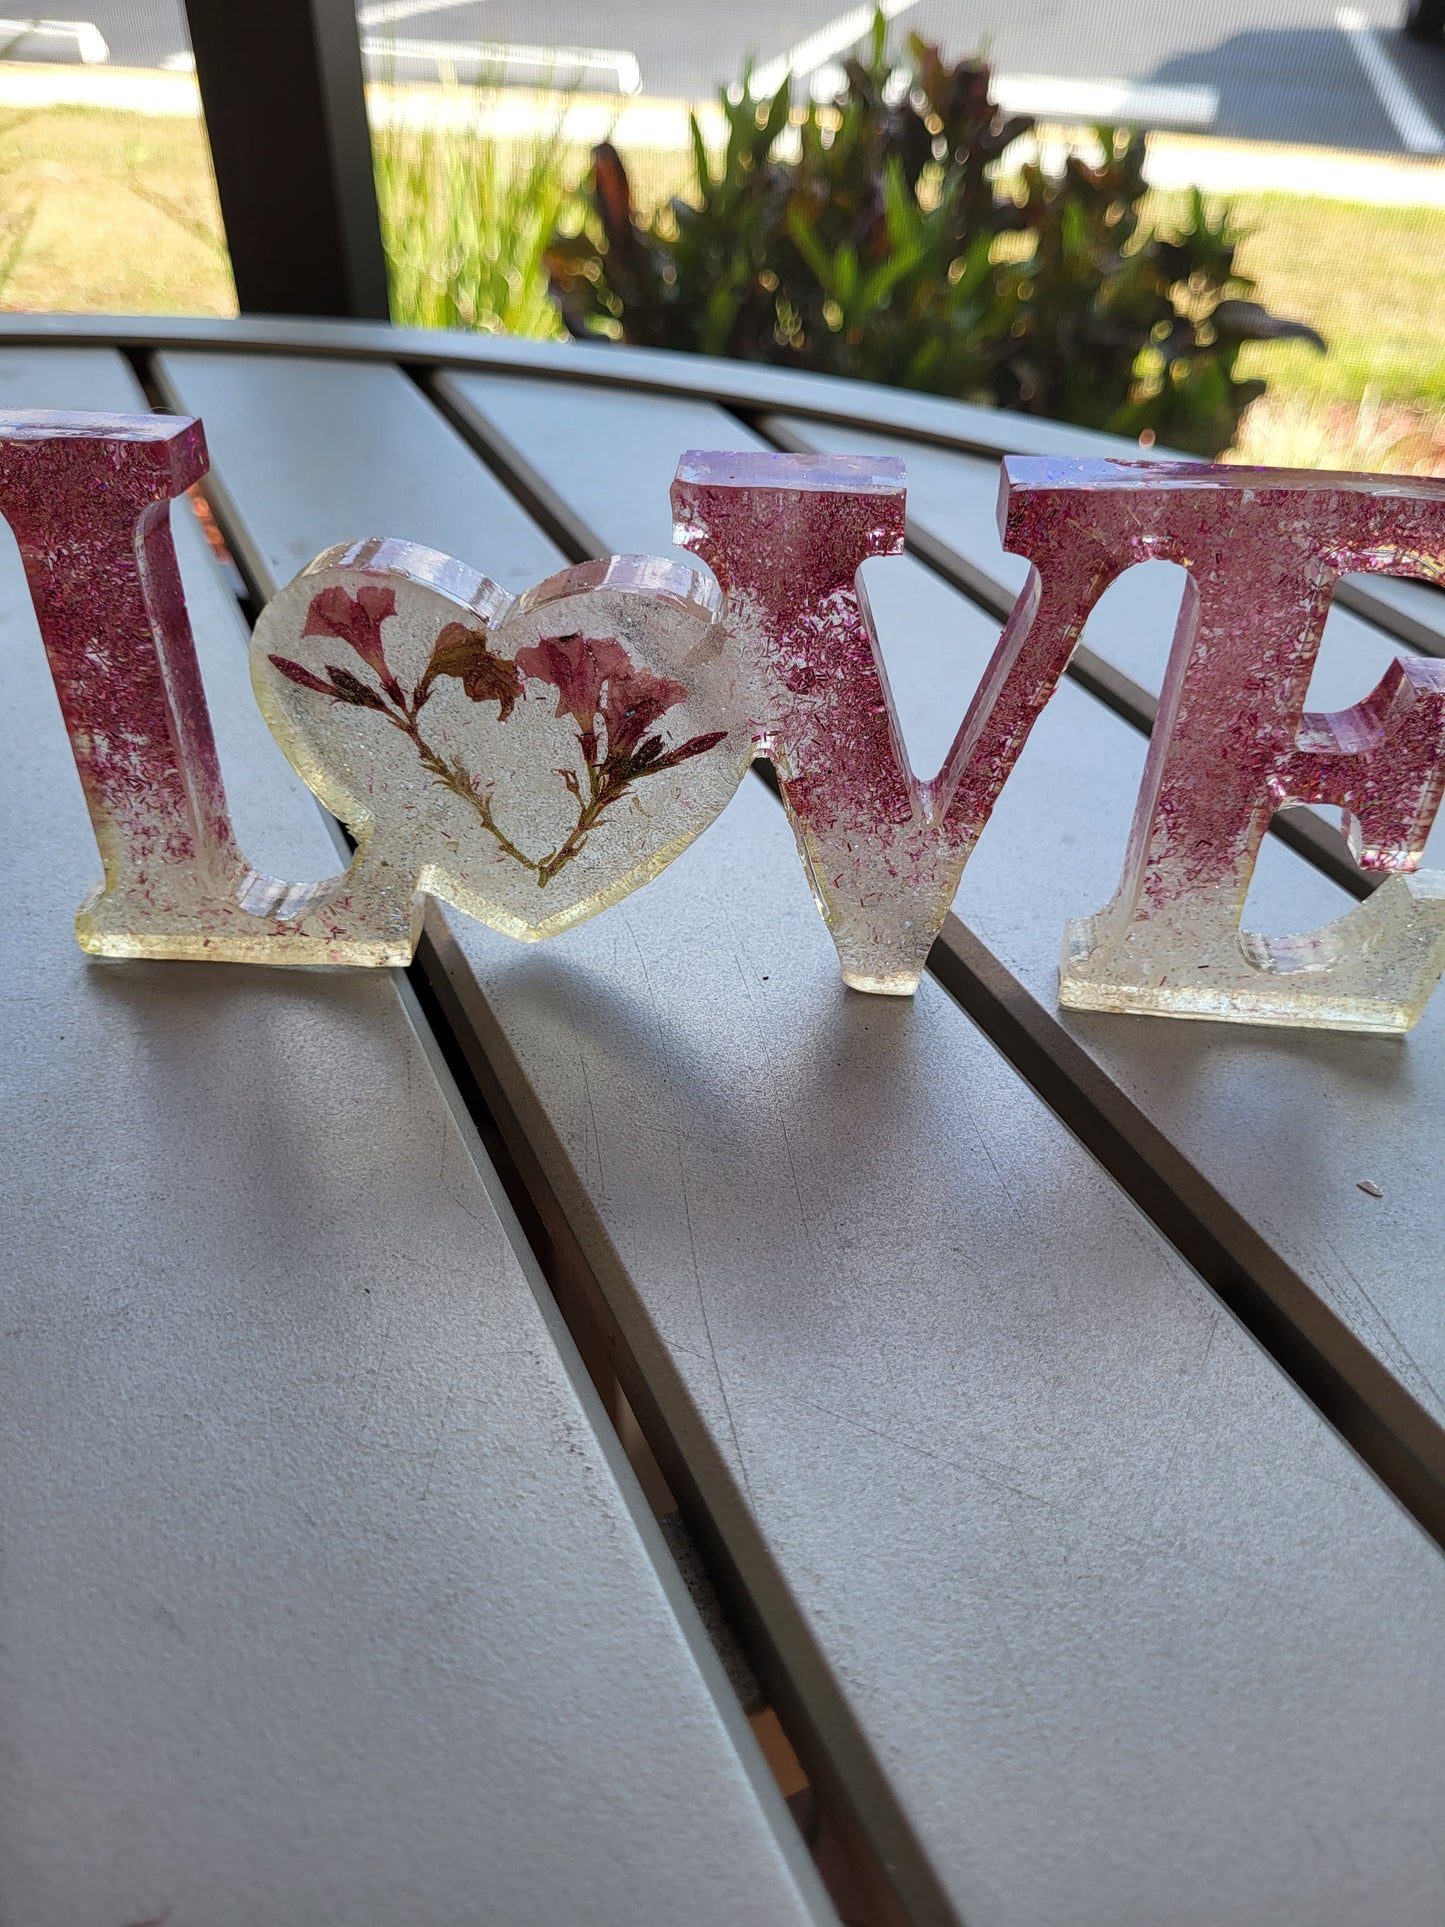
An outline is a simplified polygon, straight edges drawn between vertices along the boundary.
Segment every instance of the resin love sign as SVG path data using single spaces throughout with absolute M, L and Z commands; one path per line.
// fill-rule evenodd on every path
M 357 854 L 343 875 L 300 887 L 249 865 L 233 833 L 170 534 L 169 505 L 206 472 L 203 432 L 194 420 L 19 413 L 0 416 L 0 510 L 16 534 L 106 872 L 76 920 L 82 946 L 98 955 L 377 965 L 409 960 L 429 895 L 526 941 L 558 934 L 655 878 L 723 809 L 755 756 L 772 761 L 803 862 L 850 985 L 896 995 L 914 990 L 970 855 L 1104 588 L 1134 562 L 1165 557 L 1190 573 L 1119 891 L 1107 908 L 1068 927 L 1060 998 L 1081 1008 L 1383 1031 L 1407 1030 L 1445 968 L 1445 879 L 1413 873 L 1445 787 L 1445 663 L 1408 656 L 1353 710 L 1324 716 L 1303 709 L 1335 578 L 1350 571 L 1445 575 L 1445 485 L 1189 465 L 1007 459 L 998 506 L 1006 546 L 1035 565 L 976 691 L 938 691 L 962 719 L 941 771 L 921 780 L 909 767 L 858 574 L 863 560 L 903 549 L 905 492 L 901 462 L 689 451 L 672 490 L 678 538 L 712 573 L 660 558 L 615 557 L 576 566 L 513 598 L 465 563 L 413 544 L 372 536 L 327 550 L 269 604 L 256 628 L 251 676 L 264 716 L 298 773 L 350 830 Z M 1323 931 L 1270 939 L 1240 931 L 1240 912 L 1269 816 L 1290 801 L 1339 806 L 1360 865 L 1387 878 L 1370 899 Z

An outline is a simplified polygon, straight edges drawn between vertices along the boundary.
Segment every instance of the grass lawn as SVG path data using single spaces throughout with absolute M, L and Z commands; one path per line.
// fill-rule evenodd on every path
M 1246 427 L 1245 450 L 1250 459 L 1270 459 L 1269 447 L 1300 445 L 1274 460 L 1310 460 L 1301 450 L 1322 422 L 1349 450 L 1337 465 L 1390 466 L 1388 452 L 1421 417 L 1426 443 L 1445 438 L 1445 210 L 1378 208 L 1279 194 L 1233 196 L 1236 220 L 1248 232 L 1239 252 L 1239 268 L 1257 281 L 1257 297 L 1275 312 L 1311 322 L 1331 343 L 1327 357 L 1295 343 L 1261 344 L 1246 350 L 1245 372 L 1267 378 L 1271 394 Z M 236 310 L 204 134 L 196 122 L 77 108 L 60 108 L 0 117 L 0 308 L 223 315 Z M 423 182 L 396 141 L 383 138 L 383 202 L 391 236 L 408 236 L 399 288 L 410 320 L 454 320 L 445 303 L 427 297 L 426 255 L 487 244 L 487 219 L 438 218 L 437 199 L 492 200 L 491 226 L 508 219 L 505 175 L 528 170 L 529 159 L 471 160 L 458 173 L 454 156 Z M 503 303 L 507 325 L 550 331 L 548 307 L 535 284 L 528 298 Z M 682 162 L 650 155 L 639 169 L 644 192 L 657 179 L 669 190 Z M 1166 224 L 1183 197 L 1160 193 L 1152 203 L 1157 218 Z M 490 277 L 472 277 L 482 306 Z M 565 162 L 579 173 L 586 156 L 568 153 Z
M 1445 209 L 1376 207 L 1276 194 L 1231 196 L 1236 222 L 1247 234 L 1237 256 L 1240 270 L 1258 282 L 1258 298 L 1275 313 L 1311 322 L 1330 343 L 1327 357 L 1297 343 L 1257 345 L 1247 351 L 1246 373 L 1261 375 L 1283 390 L 1328 401 L 1359 402 L 1370 390 L 1383 402 L 1445 409 Z M 1160 195 L 1160 214 L 1167 219 L 1169 197 Z
M 67 107 L 30 112 L 11 110 L 0 119 L 0 264 L 10 264 L 0 289 L 0 306 L 4 309 L 217 315 L 237 312 L 207 144 L 199 122 Z

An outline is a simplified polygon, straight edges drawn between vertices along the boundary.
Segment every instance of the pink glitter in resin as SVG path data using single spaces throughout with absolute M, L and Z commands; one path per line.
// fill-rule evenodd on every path
M 239 866 L 170 536 L 168 505 L 206 472 L 205 446 L 199 423 L 186 420 L 48 414 L 23 410 L 0 417 L 0 509 L 16 536 L 104 865 L 105 885 L 82 909 L 78 927 L 87 948 L 128 954 L 130 945 L 110 942 L 134 921 L 188 916 L 208 888 L 223 890 Z
M 1347 811 L 1352 842 L 1365 866 L 1401 873 L 1415 866 L 1440 798 L 1445 737 L 1445 663 L 1403 658 L 1371 696 L 1341 716 L 1305 715 L 1302 708 L 1335 576 L 1364 569 L 1439 575 L 1445 555 L 1445 486 L 1202 466 L 1007 459 L 998 504 L 1005 546 L 1035 563 L 938 778 L 921 783 L 910 772 L 856 573 L 863 559 L 903 548 L 903 467 L 901 462 L 689 452 L 672 488 L 678 539 L 712 565 L 727 595 L 725 620 L 758 672 L 755 742 L 775 763 L 796 838 L 850 985 L 904 995 L 913 990 L 971 851 L 1100 594 L 1132 563 L 1159 558 L 1180 561 L 1192 575 L 1150 751 L 1121 892 L 1103 915 L 1069 927 L 1061 999 L 1080 1007 L 1399 1031 L 1415 1020 L 1445 962 L 1445 879 L 1392 876 L 1370 902 L 1321 932 L 1274 940 L 1241 934 L 1237 925 L 1261 838 L 1275 809 L 1288 800 L 1338 804 Z
M 76 917 L 81 945 L 95 954 L 290 964 L 408 962 L 419 936 L 425 893 L 440 895 L 518 937 L 540 938 L 593 914 L 659 872 L 728 801 L 750 757 L 731 655 L 716 624 L 716 590 L 696 571 L 649 558 L 614 558 L 563 572 L 516 598 L 456 560 L 407 542 L 363 541 L 326 552 L 266 609 L 253 648 L 254 679 L 267 719 L 313 789 L 353 828 L 359 848 L 346 874 L 303 886 L 270 879 L 249 866 L 233 835 L 171 536 L 168 506 L 207 470 L 202 428 L 195 420 L 23 412 L 0 413 L 0 512 L 15 531 L 104 865 L 105 880 Z M 573 644 L 600 666 L 600 725 L 582 733 L 594 751 L 579 778 L 570 710 L 581 698 L 569 684 L 561 723 L 551 657 Z M 485 832 L 495 810 L 527 836 L 561 827 L 559 846 L 531 860 L 503 834 Z M 494 761 L 469 772 L 463 754 L 487 716 L 508 725 L 501 739 L 481 742 Z M 421 741 L 414 714 L 424 702 L 439 731 L 438 746 Z M 381 679 L 374 689 L 344 663 L 350 655 Z M 410 665 L 405 689 L 390 664 Z M 291 658 L 318 655 L 316 671 Z
M 900 553 L 904 544 L 904 465 L 896 460 L 688 451 L 671 490 L 679 540 L 711 565 L 726 593 L 726 626 L 752 662 L 758 689 L 754 734 L 758 750 L 773 760 L 800 851 L 849 985 L 878 993 L 911 995 L 951 904 L 964 867 L 1034 723 L 1067 664 L 1088 608 L 1106 583 L 1091 553 L 1053 555 L 1018 601 L 938 777 L 922 782 L 910 770 L 857 571 L 867 557 Z
M 1061 976 L 1061 1001 L 1075 1007 L 1354 1029 L 1404 1030 L 1416 1020 L 1445 963 L 1445 878 L 1403 875 L 1417 866 L 1445 781 L 1445 662 L 1403 657 L 1364 701 L 1340 714 L 1307 714 L 1303 708 L 1336 577 L 1363 570 L 1439 576 L 1445 566 L 1445 484 L 1221 466 L 1007 459 L 1010 545 L 1046 561 L 1049 576 L 1072 557 L 1093 557 L 1099 586 L 1133 563 L 1156 558 L 1180 563 L 1190 572 L 1117 895 L 1101 914 L 1069 926 Z M 1290 801 L 1340 805 L 1361 865 L 1391 874 L 1371 899 L 1321 931 L 1273 939 L 1241 932 L 1238 924 L 1262 838 L 1276 809 Z
M 344 877 L 301 888 L 265 877 L 246 862 L 233 834 L 171 534 L 168 507 L 208 469 L 202 425 L 188 418 L 10 411 L 0 414 L 0 511 L 16 536 L 103 862 L 104 882 L 82 905 L 75 924 L 82 947 L 97 955 L 309 963 L 404 961 L 407 916 L 387 927 L 376 903 L 357 898 Z
M 184 891 L 196 862 L 225 866 L 234 851 L 216 756 L 193 650 L 167 674 L 154 635 L 190 638 L 169 530 L 168 506 L 207 469 L 203 439 L 197 422 L 16 413 L 0 422 L 0 508 L 16 537 L 98 841 L 105 856 L 108 892 L 141 890 L 164 902 L 169 882 Z

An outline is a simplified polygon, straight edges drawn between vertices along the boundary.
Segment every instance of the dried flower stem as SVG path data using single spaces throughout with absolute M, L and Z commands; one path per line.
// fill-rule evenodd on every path
M 354 597 L 338 586 L 321 591 L 313 598 L 302 633 L 344 639 L 379 680 L 380 689 L 340 665 L 325 664 L 325 679 L 298 662 L 275 655 L 269 660 L 289 680 L 331 700 L 378 713 L 410 741 L 425 770 L 474 812 L 503 854 L 534 874 L 542 889 L 581 852 L 606 810 L 643 777 L 702 754 L 724 739 L 726 730 L 698 736 L 671 750 L 648 728 L 687 696 L 684 686 L 636 665 L 614 637 L 590 638 L 579 632 L 548 638 L 519 651 L 515 662 L 490 650 L 486 629 L 451 622 L 441 630 L 422 678 L 408 696 L 388 664 L 381 638 L 381 625 L 396 612 L 393 590 L 367 583 Z M 549 682 L 558 695 L 558 716 L 571 715 L 578 724 L 577 741 L 587 775 L 587 794 L 575 769 L 558 771 L 578 806 L 576 823 L 558 848 L 540 860 L 529 858 L 495 823 L 490 790 L 481 790 L 460 759 L 445 757 L 423 737 L 418 719 L 439 678 L 456 678 L 474 703 L 495 702 L 503 724 L 523 694 L 523 675 Z M 607 751 L 599 756 L 599 724 L 606 725 Z
M 611 803 L 617 801 L 622 791 L 614 787 L 607 770 L 594 760 L 596 737 L 592 734 L 594 756 L 586 759 L 591 795 L 579 804 L 578 820 L 563 843 L 546 858 L 535 861 L 518 848 L 494 821 L 490 795 L 476 789 L 461 762 L 445 760 L 424 738 L 415 719 L 415 711 L 404 705 L 400 715 L 389 708 L 380 712 L 412 742 L 424 767 L 453 794 L 469 805 L 505 854 L 537 875 L 539 887 L 543 888 L 580 852 L 589 834 Z
M 622 792 L 613 788 L 602 769 L 589 758 L 587 764 L 590 780 L 591 795 L 586 802 L 580 804 L 577 822 L 565 841 L 552 855 L 536 865 L 539 887 L 543 887 L 580 852 L 588 836 L 610 804 L 616 801 Z
M 492 812 L 490 795 L 475 789 L 464 767 L 457 761 L 446 761 L 425 739 L 411 714 L 400 717 L 386 710 L 387 719 L 412 742 L 424 767 L 453 794 L 472 808 L 485 828 L 506 855 L 533 872 L 540 872 L 541 866 L 522 852 L 496 824 Z

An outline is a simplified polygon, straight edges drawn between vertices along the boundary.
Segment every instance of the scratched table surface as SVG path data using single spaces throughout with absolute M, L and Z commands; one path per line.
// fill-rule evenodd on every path
M 5 1261 L 0 1289 L 0 1918 L 22 1927 L 356 1923 L 964 1922 L 970 1927 L 1440 1926 L 1445 1896 L 1445 993 L 1404 1040 L 1065 1013 L 1053 994 L 1064 921 L 1102 906 L 1116 881 L 1182 578 L 1162 563 L 1131 571 L 1101 602 L 982 839 L 914 1002 L 845 992 L 777 800 L 760 779 L 653 886 L 544 947 L 521 947 L 435 903 L 411 972 L 284 971 L 86 960 L 70 922 L 99 865 L 12 539 L 0 548 L 4 664 Z M 1138 453 L 1099 436 L 926 398 L 693 358 L 400 333 L 368 325 L 3 319 L 0 407 L 181 410 L 205 421 L 214 543 L 184 502 L 172 514 L 234 815 L 252 856 L 298 879 L 334 868 L 334 834 L 260 725 L 246 683 L 247 620 L 323 547 L 386 534 L 451 552 L 515 591 L 586 555 L 672 551 L 668 482 L 685 447 L 897 452 L 909 465 L 910 554 L 865 569 L 910 754 L 935 768 L 1020 582 L 992 516 L 1000 452 Z M 1445 595 L 1357 578 L 1336 595 L 1311 706 L 1355 701 L 1398 651 L 1445 653 Z M 1367 891 L 1335 828 L 1301 812 L 1267 840 L 1249 910 L 1259 928 L 1314 928 Z M 849 1876 L 812 1858 L 713 1640 L 745 1650 Z M 702 1578 L 689 1588 L 653 1513 L 676 1509 Z

